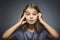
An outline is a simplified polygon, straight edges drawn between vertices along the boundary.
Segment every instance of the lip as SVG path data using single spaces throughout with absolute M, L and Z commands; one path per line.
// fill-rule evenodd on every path
M 30 20 L 28 21 L 32 21 L 34 20 Z

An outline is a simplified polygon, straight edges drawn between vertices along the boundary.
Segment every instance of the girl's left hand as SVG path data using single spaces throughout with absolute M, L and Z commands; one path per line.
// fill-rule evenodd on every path
M 42 14 L 40 13 L 38 13 L 38 18 L 41 24 L 42 23 L 44 22 L 44 21 L 42 17 Z

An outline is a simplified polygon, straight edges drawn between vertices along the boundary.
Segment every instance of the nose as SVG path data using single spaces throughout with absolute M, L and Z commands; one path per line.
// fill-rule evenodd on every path
M 30 19 L 33 19 L 33 15 L 30 15 Z

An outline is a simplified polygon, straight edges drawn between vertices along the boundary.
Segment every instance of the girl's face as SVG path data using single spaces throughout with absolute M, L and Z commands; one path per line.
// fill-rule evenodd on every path
M 30 24 L 34 24 L 37 20 L 38 13 L 37 12 L 34 8 L 27 8 L 25 12 L 24 13 L 26 16 L 26 21 Z

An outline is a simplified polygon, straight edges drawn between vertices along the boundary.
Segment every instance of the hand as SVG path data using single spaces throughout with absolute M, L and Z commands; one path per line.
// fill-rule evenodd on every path
M 20 18 L 20 22 L 22 25 L 27 22 L 23 20 L 25 19 L 25 13 L 21 19 Z
M 44 21 L 42 17 L 42 14 L 40 13 L 38 13 L 38 18 L 41 24 L 42 23 L 44 22 Z

